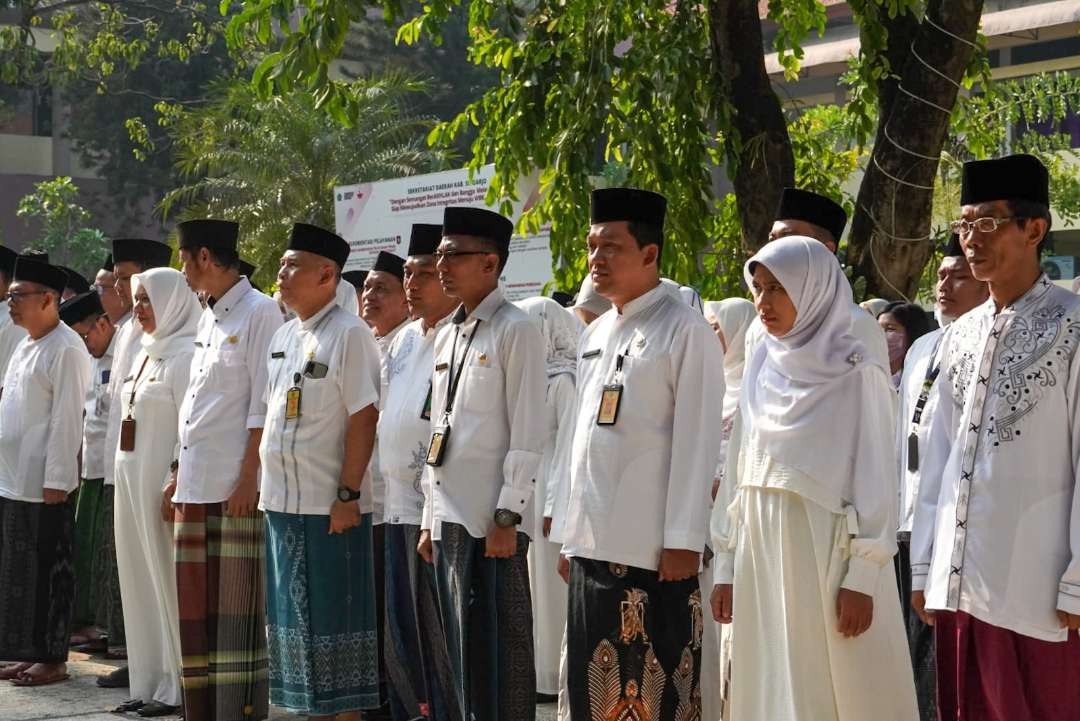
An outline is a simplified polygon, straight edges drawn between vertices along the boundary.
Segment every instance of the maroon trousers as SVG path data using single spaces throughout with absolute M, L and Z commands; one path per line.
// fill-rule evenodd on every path
M 966 613 L 939 612 L 935 613 L 935 637 L 937 652 L 938 705 L 940 721 L 1080 721 L 1080 638 L 1076 631 L 1069 632 L 1068 641 L 1059 643 L 1040 640 L 983 622 Z

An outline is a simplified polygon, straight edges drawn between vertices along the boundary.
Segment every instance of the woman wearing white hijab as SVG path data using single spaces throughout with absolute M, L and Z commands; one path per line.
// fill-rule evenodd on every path
M 171 505 L 163 503 L 163 490 L 169 481 L 171 462 L 178 457 L 178 411 L 187 388 L 200 304 L 181 273 L 171 268 L 158 268 L 132 276 L 134 314 L 144 331 L 141 350 L 125 373 L 121 403 L 113 412 L 122 413 L 122 431 L 116 455 L 115 529 L 118 567 L 126 626 L 131 700 L 120 707 L 127 711 L 141 710 L 142 715 L 159 716 L 173 711 L 181 704 L 181 660 L 171 512 Z
M 733 721 L 784 719 L 790 721 L 914 721 L 919 717 L 892 564 L 895 553 L 896 495 L 890 472 L 895 463 L 893 416 L 879 411 L 889 406 L 893 393 L 886 368 L 871 361 L 863 344 L 852 335 L 851 290 L 834 256 L 819 241 L 791 236 L 768 244 L 745 265 L 744 273 L 767 335 L 748 360 L 740 405 L 743 424 L 737 490 L 724 483 L 717 503 L 729 501 L 728 549 L 718 549 L 712 605 L 717 621 L 733 623 L 730 716 Z
M 581 321 L 550 298 L 537 297 L 520 301 L 516 305 L 527 313 L 543 334 L 547 348 L 546 364 L 548 381 L 545 413 L 547 417 L 548 437 L 537 473 L 534 505 L 537 528 L 543 528 L 545 538 L 535 538 L 529 549 L 529 564 L 534 614 L 534 641 L 538 694 L 557 695 L 559 691 L 560 642 L 566 624 L 567 604 L 567 586 L 557 574 L 565 507 L 568 497 L 569 467 L 576 388 L 576 369 L 579 338 L 585 326 Z
M 704 316 L 712 326 L 723 346 L 725 352 L 724 361 L 725 392 L 723 414 L 726 427 L 737 409 L 745 365 L 745 335 L 756 314 L 753 303 L 743 298 L 729 298 L 721 301 L 709 301 L 704 304 Z

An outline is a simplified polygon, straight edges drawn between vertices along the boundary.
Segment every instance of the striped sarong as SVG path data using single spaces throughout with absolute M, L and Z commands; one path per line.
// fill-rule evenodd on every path
M 63 664 L 68 656 L 70 627 L 76 592 L 72 542 L 74 521 L 74 502 L 51 505 L 0 498 L 0 660 Z
M 95 625 L 96 619 L 97 600 L 103 584 L 92 574 L 100 546 L 103 541 L 104 511 L 103 501 L 104 479 L 82 479 L 78 491 L 73 496 L 77 498 L 75 511 L 74 546 L 77 594 L 73 627 L 77 629 Z
M 364 514 L 360 525 L 339 534 L 329 534 L 329 516 L 267 512 L 268 633 L 270 652 L 270 697 L 275 706 L 318 717 L 378 707 L 378 666 L 371 514 Z
M 175 539 L 178 603 L 182 660 L 182 682 L 186 721 L 258 721 L 268 716 L 267 663 L 263 571 L 264 521 L 261 513 L 244 519 L 224 516 L 224 503 L 207 504 L 178 504 L 176 508 Z

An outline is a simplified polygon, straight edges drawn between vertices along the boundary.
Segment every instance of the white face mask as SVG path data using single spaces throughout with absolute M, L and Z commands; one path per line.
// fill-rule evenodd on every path
M 896 331 L 885 332 L 886 337 L 889 357 L 891 363 L 895 365 L 901 365 L 906 355 L 907 349 L 905 333 Z

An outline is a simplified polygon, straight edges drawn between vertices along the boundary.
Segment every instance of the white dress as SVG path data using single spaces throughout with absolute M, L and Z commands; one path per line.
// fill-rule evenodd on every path
M 872 625 L 857 638 L 846 638 L 838 632 L 836 598 L 846 575 L 851 552 L 852 514 L 832 511 L 792 489 L 818 485 L 807 476 L 762 455 L 739 465 L 748 474 L 732 507 L 736 537 L 731 662 L 730 718 L 734 721 L 916 721 L 918 717 L 910 659 L 892 564 L 882 569 L 872 594 L 874 605 Z
M 537 472 L 534 511 L 537 532 L 531 545 L 528 556 L 533 607 L 535 659 L 538 693 L 552 695 L 559 694 L 560 656 L 561 644 L 567 617 L 568 587 L 556 571 L 562 544 L 544 538 L 541 531 L 546 504 L 542 500 L 554 494 L 554 484 L 569 483 L 568 453 L 571 443 L 575 397 L 574 377 L 570 374 L 564 373 L 549 378 L 546 403 L 550 434 Z
M 187 388 L 193 347 L 166 359 L 149 359 L 136 386 L 135 378 L 148 355 L 140 349 L 112 411 L 127 417 L 133 386 L 135 393 L 132 415 L 136 421 L 136 438 L 134 451 L 116 450 L 115 529 L 118 567 L 125 621 L 131 697 L 173 705 L 181 704 L 181 657 L 172 525 L 162 521 L 160 510 L 163 490 L 169 479 L 171 461 L 177 457 L 179 408 Z

